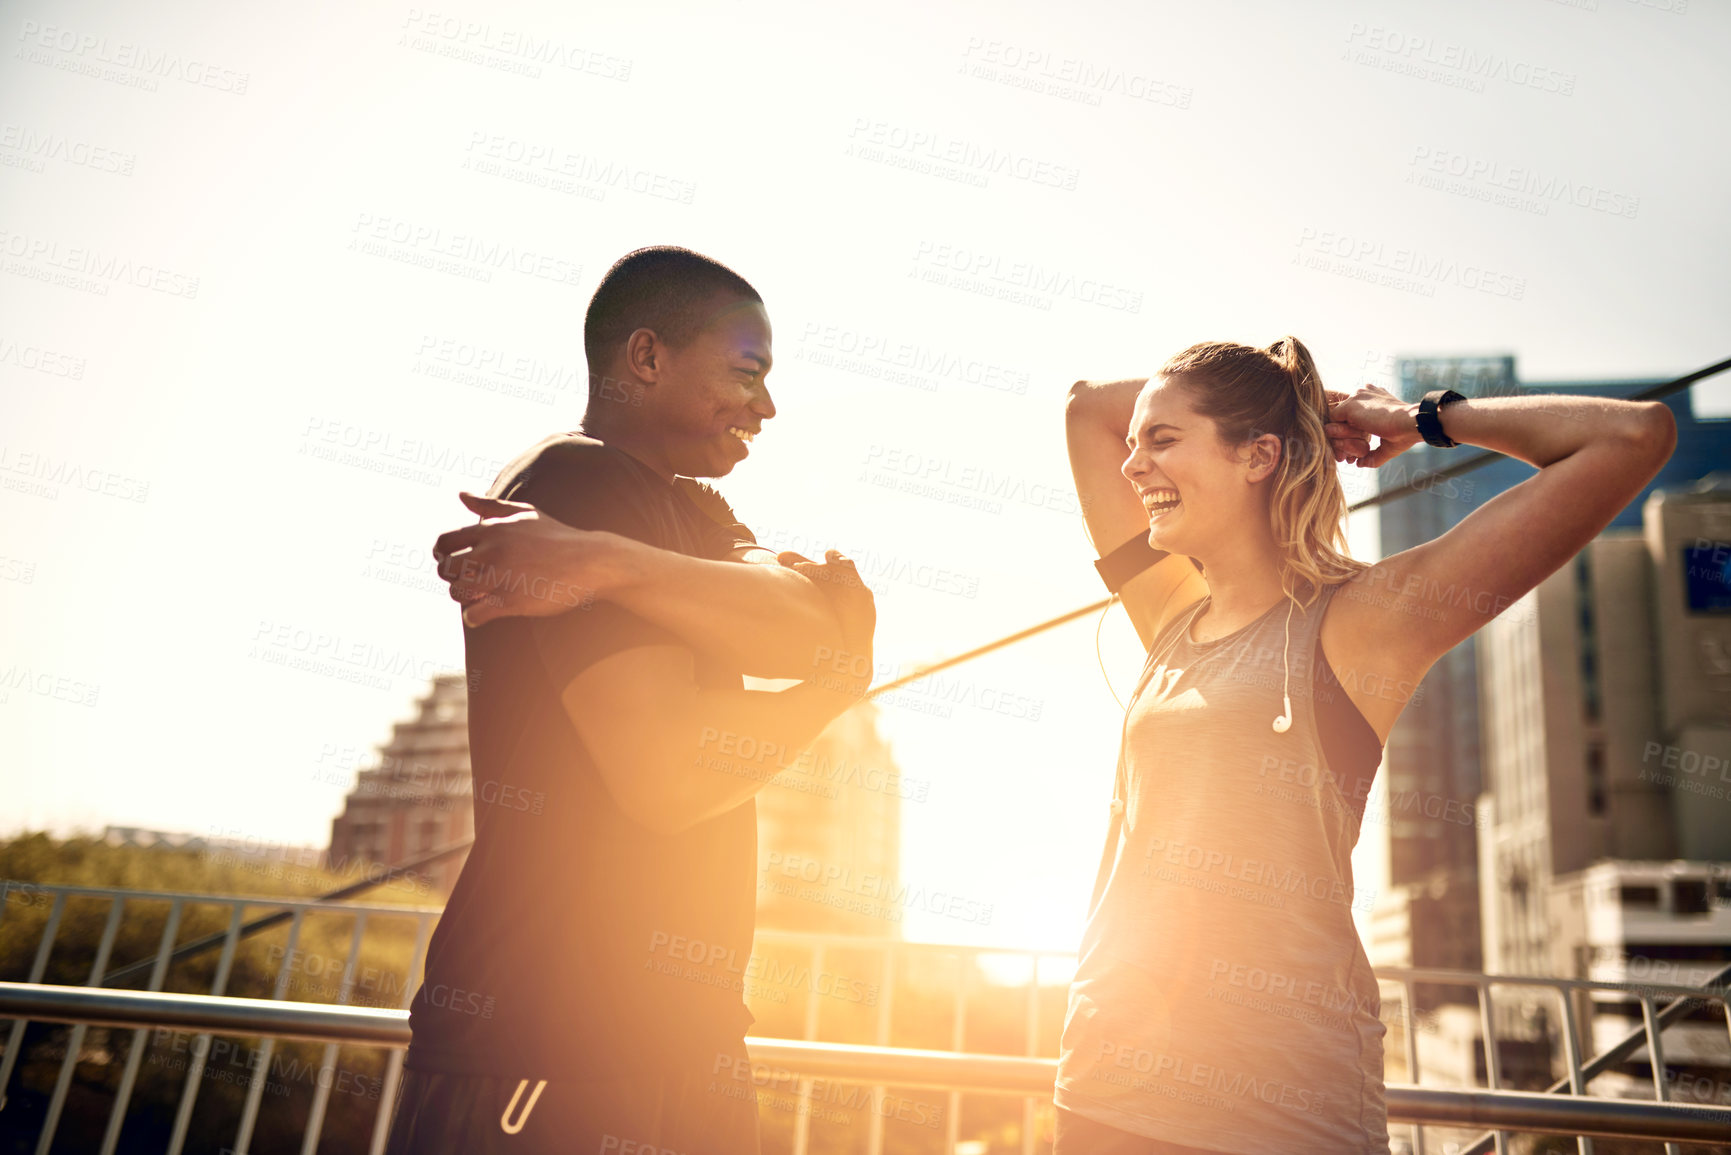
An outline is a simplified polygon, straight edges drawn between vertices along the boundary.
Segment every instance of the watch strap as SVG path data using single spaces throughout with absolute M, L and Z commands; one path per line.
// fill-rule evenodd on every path
M 1465 396 L 1451 389 L 1439 389 L 1426 393 L 1419 403 L 1415 418 L 1417 429 L 1427 444 L 1441 448 L 1457 447 L 1459 443 L 1447 436 L 1443 429 L 1440 418 L 1440 409 L 1448 403 L 1466 400 Z

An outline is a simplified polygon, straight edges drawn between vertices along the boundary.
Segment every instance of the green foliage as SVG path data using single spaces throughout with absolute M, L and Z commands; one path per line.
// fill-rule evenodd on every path
M 387 1050 L 343 1046 L 326 1069 L 323 1044 L 275 1041 L 267 1058 L 257 1038 L 215 1038 L 175 1031 L 90 1028 L 81 1033 L 74 1076 L 57 1132 L 57 1150 L 97 1149 L 134 1047 L 140 1056 L 119 1151 L 159 1151 L 165 1148 L 185 1082 L 198 1069 L 196 1100 L 186 1150 L 216 1150 L 232 1145 L 249 1086 L 263 1071 L 263 1090 L 252 1150 L 260 1155 L 297 1151 L 318 1085 L 329 1086 L 322 1153 L 365 1152 L 382 1097 Z M 271 897 L 312 898 L 358 881 L 358 871 L 340 875 L 296 862 L 267 862 L 222 851 L 185 851 L 115 847 L 93 839 L 54 840 L 36 833 L 0 845 L 0 980 L 29 979 L 54 905 L 43 884 L 258 898 L 243 909 L 243 922 L 271 915 Z M 288 954 L 289 921 L 239 940 L 220 993 L 255 998 L 280 997 L 308 1002 L 338 1002 L 356 921 L 353 914 L 321 912 L 304 917 L 294 956 Z M 24 1034 L 21 1055 L 0 1120 L 0 1152 L 32 1149 L 75 1028 L 33 1023 Z M 416 944 L 417 920 L 407 915 L 373 915 L 366 923 L 348 1002 L 367 1005 L 403 1007 L 417 977 L 406 974 Z M 40 981 L 82 986 L 90 981 L 112 905 L 107 896 L 68 896 Z M 165 898 L 128 897 L 103 973 L 158 954 L 172 904 Z M 215 992 L 222 954 L 220 946 L 170 964 L 160 990 L 190 993 Z M 227 931 L 232 917 L 231 903 L 186 901 L 174 941 L 180 946 Z M 401 880 L 361 893 L 353 902 L 406 907 L 434 905 L 438 898 L 415 880 Z M 117 986 L 145 990 L 149 972 Z
M 342 1046 L 326 1069 L 323 1044 L 279 1041 L 230 1037 L 211 1038 L 189 1032 L 88 1028 L 79 1041 L 75 1074 L 57 1132 L 56 1150 L 97 1150 L 133 1048 L 141 1055 L 118 1151 L 158 1152 L 165 1149 L 183 1089 L 193 1070 L 200 1071 L 187 1151 L 232 1148 L 249 1087 L 262 1074 L 264 1087 L 251 1150 L 259 1155 L 298 1151 L 317 1085 L 330 1085 L 321 1155 L 367 1151 L 382 1099 L 388 1050 Z M 232 854 L 114 847 L 92 839 L 55 840 L 36 833 L 0 845 L 0 979 L 28 978 L 53 905 L 39 884 L 257 898 L 242 917 L 248 920 L 272 913 L 271 897 L 310 898 L 336 889 L 358 878 L 297 864 L 249 861 Z M 1019 1151 L 1022 1099 L 892 1087 L 880 1101 L 856 1086 L 820 1080 L 805 1111 L 812 1155 L 863 1151 L 874 1111 L 883 1116 L 886 1155 L 942 1153 L 953 1113 L 963 1139 L 984 1140 L 992 1153 Z M 762 947 L 744 984 L 757 1035 L 803 1038 L 808 1008 L 815 1011 L 818 1040 L 877 1044 L 886 991 L 882 951 L 831 946 L 820 964 L 809 948 Z M 959 984 L 967 991 L 965 1050 L 1025 1054 L 1028 1007 L 1025 988 L 995 986 L 952 953 L 910 944 L 898 949 L 887 1021 L 889 1046 L 949 1049 Z M 282 998 L 336 1003 L 356 923 L 353 914 L 322 912 L 304 917 L 294 957 L 287 956 L 287 921 L 240 941 L 221 993 L 250 998 Z M 27 1029 L 0 1123 L 0 1153 L 31 1151 L 74 1029 L 35 1023 Z M 369 917 L 355 964 L 349 1003 L 402 1007 L 420 976 L 407 974 L 415 950 L 416 920 L 408 915 Z M 72 986 L 88 983 L 111 905 L 103 896 L 69 897 L 41 981 Z M 157 954 L 169 911 L 168 900 L 131 896 L 126 904 L 104 973 Z M 783 1072 L 757 1085 L 766 1155 L 791 1151 L 800 1114 L 799 1081 Z M 213 993 L 221 956 L 220 948 L 172 963 L 161 987 L 174 992 Z M 227 930 L 229 904 L 187 901 L 175 939 L 181 945 Z M 1048 984 L 1038 989 L 1039 1054 L 1054 1055 L 1064 1007 L 1065 988 Z M 439 896 L 410 880 L 376 888 L 350 901 L 368 905 L 436 906 Z M 1036 1132 L 1050 1137 L 1050 1102 L 1039 1103 Z M 143 990 L 148 973 L 125 986 Z

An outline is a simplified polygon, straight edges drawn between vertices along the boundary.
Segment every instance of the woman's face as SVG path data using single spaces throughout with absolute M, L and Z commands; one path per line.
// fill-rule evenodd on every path
M 1130 451 L 1120 470 L 1135 488 L 1149 516 L 1149 542 L 1156 548 L 1189 556 L 1200 556 L 1210 543 L 1237 530 L 1256 509 L 1256 490 L 1245 467 L 1219 439 L 1216 422 L 1193 409 L 1190 388 L 1178 381 L 1155 377 L 1143 388 L 1136 401 L 1126 442 Z

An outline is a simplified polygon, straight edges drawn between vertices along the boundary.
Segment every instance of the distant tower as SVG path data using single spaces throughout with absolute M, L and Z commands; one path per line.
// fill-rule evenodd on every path
M 345 799 L 344 812 L 332 821 L 330 863 L 339 872 L 354 861 L 395 865 L 418 857 L 437 847 L 472 839 L 474 832 L 466 689 L 463 674 L 436 675 L 428 694 L 418 701 L 415 719 L 394 724 L 391 740 L 380 749 L 379 765 L 359 771 L 357 784 Z M 464 851 L 427 868 L 424 874 L 438 895 L 448 898 L 468 853 Z

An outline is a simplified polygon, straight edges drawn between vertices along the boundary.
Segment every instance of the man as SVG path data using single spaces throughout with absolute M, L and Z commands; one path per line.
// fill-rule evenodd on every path
M 550 437 L 509 465 L 485 499 L 464 495 L 471 508 L 495 519 L 443 536 L 434 550 L 464 611 L 477 839 L 429 947 L 425 979 L 411 1007 L 412 1039 L 388 1148 L 391 1154 L 640 1150 L 719 1155 L 758 1151 L 756 1107 L 742 1041 L 750 1021 L 740 982 L 751 951 L 755 893 L 755 792 L 863 693 L 871 673 L 872 599 L 850 563 L 832 551 L 827 565 L 761 550 L 717 494 L 691 479 L 727 475 L 775 410 L 764 381 L 772 365 L 769 321 L 758 293 L 732 270 L 688 250 L 660 247 L 629 253 L 601 280 L 584 321 L 591 387 L 582 433 Z M 741 673 L 808 680 L 780 692 L 743 691 Z

